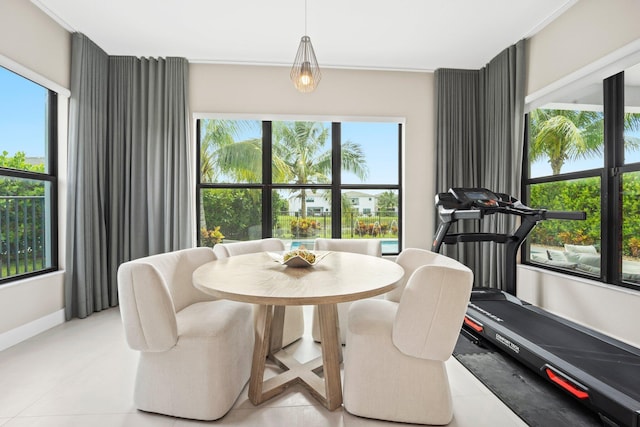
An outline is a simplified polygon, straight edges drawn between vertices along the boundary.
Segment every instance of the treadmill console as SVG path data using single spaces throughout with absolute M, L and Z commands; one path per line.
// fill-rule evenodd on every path
M 511 205 L 512 203 L 509 196 L 496 193 L 484 188 L 451 188 L 448 193 L 441 193 L 436 196 L 436 204 L 449 209 L 488 209 Z
M 451 188 L 450 191 L 459 202 L 466 207 L 497 207 L 498 205 L 499 198 L 495 193 L 483 188 Z

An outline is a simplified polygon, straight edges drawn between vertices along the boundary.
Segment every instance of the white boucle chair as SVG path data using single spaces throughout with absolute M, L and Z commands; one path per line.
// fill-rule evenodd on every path
M 134 395 L 135 406 L 140 410 L 185 418 L 201 420 L 214 420 L 226 415 L 249 380 L 254 339 L 251 305 L 225 300 L 218 300 L 196 289 L 192 284 L 192 272 L 202 264 L 216 259 L 210 248 L 193 248 L 142 258 L 124 263 L 118 269 L 118 285 L 120 309 L 127 342 L 131 348 L 140 352 Z
M 445 363 L 452 354 L 463 320 L 473 283 L 473 273 L 466 266 L 452 259 L 445 260 L 443 255 L 434 254 L 433 263 L 416 267 L 407 281 L 399 303 L 384 299 L 371 299 L 354 302 L 350 308 L 347 335 L 348 344 L 345 348 L 344 377 L 344 408 L 352 414 L 364 417 L 397 422 L 440 425 L 448 424 L 453 418 L 451 393 Z M 408 256 L 415 262 L 422 254 L 428 259 L 431 255 L 412 251 Z
M 274 238 L 266 238 L 266 239 L 246 241 L 242 242 L 224 243 L 216 244 L 213 248 L 214 253 L 219 259 L 234 256 L 267 251 L 280 252 L 285 250 L 284 244 L 280 239 Z M 286 346 L 294 342 L 302 337 L 304 333 L 304 318 L 302 306 L 286 306 L 284 313 L 284 324 L 282 342 L 282 346 Z M 258 307 L 254 305 L 254 316 Z
M 403 267 L 405 273 L 402 280 L 398 283 L 395 289 L 385 294 L 385 299 L 399 303 L 408 280 L 416 269 L 424 265 L 449 265 L 454 267 L 459 265 L 458 261 L 453 259 L 428 250 L 416 248 L 407 248 L 400 253 L 396 259 L 396 263 Z
M 381 257 L 381 241 L 377 239 L 331 239 L 319 238 L 314 241 L 314 250 L 321 251 L 349 252 Z M 348 313 L 351 302 L 337 303 L 338 318 L 338 322 L 340 329 L 340 338 L 342 344 L 346 344 Z M 312 330 L 312 336 L 315 342 L 321 342 L 320 334 L 319 319 L 317 306 L 315 306 L 313 311 Z M 353 266 L 355 270 L 359 266 Z

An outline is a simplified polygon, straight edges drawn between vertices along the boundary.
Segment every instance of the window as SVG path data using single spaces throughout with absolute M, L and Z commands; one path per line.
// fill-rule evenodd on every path
M 241 120 L 199 119 L 197 123 L 200 172 L 197 185 L 199 244 L 207 247 L 222 241 L 252 240 L 271 236 L 281 238 L 292 247 L 313 245 L 314 238 L 373 238 L 382 240 L 384 254 L 398 253 L 400 222 L 400 147 L 401 123 L 357 122 L 251 121 Z
M 540 266 L 628 287 L 637 287 L 640 283 L 640 82 L 635 76 L 640 74 L 640 67 L 634 67 L 607 79 L 601 84 L 591 86 L 529 113 L 525 164 L 523 184 L 526 204 L 535 208 L 546 208 L 550 210 L 585 211 L 588 218 L 584 221 L 547 220 L 538 225 L 527 240 L 523 260 Z
M 0 67 L 0 283 L 55 270 L 57 266 L 57 207 L 55 150 L 56 146 L 56 122 L 57 94 L 6 69 Z

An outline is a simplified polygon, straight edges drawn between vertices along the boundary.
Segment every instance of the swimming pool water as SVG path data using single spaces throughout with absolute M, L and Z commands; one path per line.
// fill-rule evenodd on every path
M 398 254 L 398 240 L 381 240 L 382 250 L 382 254 Z M 303 246 L 308 249 L 312 249 L 314 244 L 314 240 L 295 240 L 291 242 L 290 249 L 292 250 Z

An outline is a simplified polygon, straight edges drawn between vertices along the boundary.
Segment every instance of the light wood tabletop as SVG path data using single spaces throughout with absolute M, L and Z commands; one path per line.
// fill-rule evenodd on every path
M 405 274 L 398 264 L 382 258 L 346 252 L 329 252 L 314 266 L 302 268 L 287 267 L 276 261 L 266 252 L 229 257 L 210 262 L 198 268 L 193 275 L 193 282 L 195 287 L 213 296 L 238 301 L 259 304 L 256 317 L 255 345 L 249 391 L 249 399 L 257 405 L 281 393 L 292 384 L 299 383 L 306 387 L 327 409 L 334 410 L 342 404 L 340 365 L 342 358 L 336 304 L 375 296 L 392 290 Z M 322 357 L 302 365 L 282 349 L 282 331 L 284 320 L 284 309 L 285 305 L 318 305 L 321 335 Z M 265 364 L 268 357 L 285 371 L 277 376 L 264 380 Z M 324 378 L 317 374 L 324 370 Z

